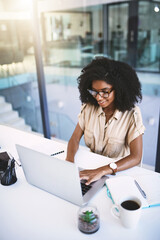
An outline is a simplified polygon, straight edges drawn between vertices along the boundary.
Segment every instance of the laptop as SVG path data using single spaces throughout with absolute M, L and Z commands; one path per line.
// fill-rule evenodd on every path
M 83 183 L 82 184 L 88 188 L 86 193 L 82 192 L 81 183 L 79 176 L 79 168 L 73 163 L 53 157 L 43 153 L 39 152 L 27 147 L 21 146 L 23 145 L 16 144 L 16 146 L 19 157 L 24 173 L 26 179 L 28 183 L 59 197 L 72 203 L 80 206 L 89 202 L 89 201 L 103 186 L 107 177 L 105 176 L 101 178 L 101 179 L 90 184 L 89 187 Z

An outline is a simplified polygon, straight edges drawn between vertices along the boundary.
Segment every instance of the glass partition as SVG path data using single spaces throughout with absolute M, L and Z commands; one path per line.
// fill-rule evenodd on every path
M 138 36 L 137 57 L 137 68 L 144 71 L 146 70 L 153 71 L 155 72 L 160 71 L 160 25 L 159 27 L 160 19 L 160 3 L 156 2 L 144 1 L 139 1 L 138 10 L 138 14 L 139 18 L 138 23 Z
M 41 13 L 42 31 L 43 40 L 44 58 L 44 64 L 49 66 L 68 67 L 74 68 L 78 67 L 80 68 L 90 62 L 93 58 L 95 54 L 103 54 L 103 41 L 102 10 L 102 6 L 94 7 L 89 7 L 85 9 L 72 9 L 72 11 L 54 12 L 45 12 Z
M 136 69 L 147 73 L 137 72 L 142 84 L 143 100 L 140 106 L 146 129 L 144 137 L 144 163 L 154 165 L 156 150 L 157 128 L 157 119 L 159 110 L 160 102 L 159 98 L 160 94 L 159 59 L 158 41 L 159 27 L 159 15 L 151 14 L 151 8 L 154 4 L 150 5 L 150 1 L 124 1 L 102 5 L 98 4 L 93 6 L 87 6 L 79 8 L 75 8 L 64 10 L 66 6 L 62 7 L 63 11 L 52 11 L 51 9 L 42 11 L 40 17 L 41 25 L 44 67 L 49 110 L 51 132 L 52 136 L 68 141 L 78 120 L 78 114 L 80 110 L 81 104 L 77 87 L 77 78 L 81 71 L 82 67 L 89 63 L 96 55 L 104 55 L 104 48 L 107 48 L 107 56 L 113 59 L 123 61 L 132 65 Z M 150 44 L 156 43 L 156 51 L 154 50 L 155 46 L 150 48 L 149 62 L 144 60 L 144 56 L 141 52 L 147 52 L 147 45 L 143 44 L 142 40 L 146 33 L 142 32 L 143 27 L 150 29 L 152 37 L 150 37 Z M 129 2 L 135 3 L 134 12 Z M 104 42 L 104 36 L 107 35 L 108 42 Z M 157 72 L 150 74 L 146 71 Z M 148 6 L 146 11 L 145 4 Z M 148 21 L 144 20 L 148 17 Z M 151 25 L 154 24 L 155 28 Z
M 80 75 L 82 67 L 89 63 L 96 56 L 104 55 L 104 49 L 107 50 L 107 56 L 113 59 L 131 63 L 130 59 L 133 57 L 135 61 L 132 66 L 136 69 L 142 85 L 143 99 L 141 106 L 145 126 L 147 130 L 144 136 L 144 158 L 146 163 L 153 164 L 156 152 L 157 122 L 157 117 L 159 113 L 160 102 L 159 98 L 160 94 L 160 32 L 159 23 L 160 21 L 159 2 L 143 1 L 135 1 L 115 2 L 102 5 L 98 3 L 93 6 L 82 6 L 78 8 L 68 8 L 64 0 L 64 6 L 59 6 L 56 12 L 56 2 L 54 8 L 51 1 L 37 1 L 39 13 L 38 18 L 40 30 L 40 38 L 39 40 L 41 44 L 47 96 L 51 136 L 61 140 L 68 141 L 78 120 L 81 104 L 77 87 L 77 77 Z M 33 21 L 31 15 L 31 1 L 19 0 L 0 0 L 0 123 L 2 123 L 22 129 L 43 133 L 40 102 L 35 61 L 33 30 Z M 133 12 L 130 7 L 133 3 L 137 4 Z M 136 18 L 131 18 L 131 14 L 135 14 Z M 39 7 L 42 3 L 45 7 Z M 83 139 L 81 144 L 84 144 Z
M 48 12 L 46 13 L 42 13 L 41 17 L 42 21 L 43 31 L 43 37 L 45 60 L 44 65 L 51 65 L 69 67 L 80 67 L 82 63 L 82 58 L 83 58 L 82 54 L 83 50 L 87 51 L 91 51 L 92 40 L 91 27 L 91 13 L 75 12 Z
M 121 3 L 117 4 L 114 4 L 109 6 L 108 9 L 108 55 L 115 60 L 124 61 L 124 62 L 128 60 L 128 34 L 128 28 L 129 8 L 129 4 L 127 3 Z
M 77 77 L 80 75 L 82 67 L 89 63 L 96 54 L 103 54 L 103 35 L 102 12 L 102 5 L 97 5 L 84 8 L 80 8 L 63 11 L 45 11 L 40 13 L 41 31 L 42 38 L 43 60 L 46 83 L 47 96 L 48 100 L 49 113 L 51 133 L 52 136 L 60 139 L 68 141 L 70 138 L 77 123 L 79 111 L 80 111 L 81 103 L 79 99 L 79 93 L 77 87 Z M 81 144 L 84 144 L 82 139 Z
M 32 7 L 29 1 L 24 1 L 0 0 L 0 124 L 5 124 L 27 131 L 43 132 L 41 120 L 39 99 L 37 87 L 37 81 L 35 61 L 34 50 L 34 43 L 33 36 L 31 11 Z
M 132 1 L 128 2 L 113 3 L 108 5 L 108 27 L 107 31 L 108 35 L 107 54 L 113 59 L 122 61 L 127 62 L 139 71 L 156 72 L 160 72 L 160 30 L 159 26 L 160 18 L 160 2 L 144 1 Z

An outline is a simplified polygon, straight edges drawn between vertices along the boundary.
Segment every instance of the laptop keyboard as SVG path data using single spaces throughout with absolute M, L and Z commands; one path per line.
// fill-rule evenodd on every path
M 81 182 L 82 195 L 84 195 L 92 186 L 91 185 L 87 185 L 83 182 Z

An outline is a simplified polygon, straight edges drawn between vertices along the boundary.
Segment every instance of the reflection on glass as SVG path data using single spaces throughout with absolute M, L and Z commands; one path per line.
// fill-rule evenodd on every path
M 32 25 L 32 21 L 29 7 L 28 2 L 23 2 L 9 0 L 7 1 L 1 0 L 0 3 L 0 72 L 0 124 L 6 124 L 13 127 L 27 131 L 33 131 L 42 133 L 41 122 L 41 114 L 38 118 L 38 112 L 40 112 L 39 101 L 37 93 L 37 83 L 35 63 L 34 50 L 33 46 Z M 28 7 L 26 10 L 25 6 Z
M 116 60 L 123 61 L 127 61 L 127 46 L 128 26 L 128 3 L 124 3 L 122 4 L 118 4 L 109 6 L 108 23 L 109 21 L 108 30 L 109 34 L 108 39 L 108 55 L 114 59 Z
M 65 66 L 74 67 L 81 66 L 83 55 L 83 53 L 92 53 L 92 44 L 91 21 L 91 13 L 75 12 L 77 13 L 71 12 L 47 12 L 41 14 L 43 29 L 42 28 L 43 36 L 44 49 L 45 59 L 45 64 L 48 65 Z M 90 56 L 92 59 L 92 54 Z
M 146 1 L 140 1 L 139 4 L 138 12 L 139 16 L 138 35 L 137 57 L 137 68 L 140 70 L 144 70 L 146 69 L 152 71 L 159 71 L 159 67 L 160 67 L 159 63 L 160 59 L 160 30 L 159 26 L 160 18 L 160 14 L 157 12 L 155 10 L 155 3 Z M 160 4 L 156 6 L 160 6 Z
M 78 121 L 78 114 L 80 110 L 81 104 L 77 87 L 77 78 L 80 74 L 82 67 L 88 64 L 93 58 L 95 54 L 103 53 L 103 35 L 102 12 L 102 4 L 95 7 L 89 7 L 85 9 L 76 9 L 60 12 L 45 12 L 41 13 L 41 23 L 43 51 L 43 59 L 46 83 L 47 96 L 48 100 L 50 124 L 51 133 L 52 137 L 63 139 L 68 141 Z
M 81 104 L 77 87 L 77 77 L 80 75 L 82 67 L 89 63 L 95 55 L 103 55 L 103 48 L 107 49 L 107 55 L 112 58 L 117 60 L 124 61 L 130 57 L 128 53 L 130 47 L 127 39 L 130 31 L 128 21 L 130 20 L 129 15 L 129 3 L 138 1 L 118 2 L 113 1 L 106 5 L 83 6 L 80 8 L 68 10 L 67 2 L 62 7 L 59 0 L 58 9 L 63 9 L 55 12 L 56 3 L 52 5 L 50 1 L 45 1 L 37 0 L 39 13 L 39 21 L 41 32 L 41 39 L 43 55 L 43 61 L 45 76 L 51 135 L 57 138 L 68 141 L 78 120 L 78 114 L 80 110 Z M 0 123 L 5 123 L 15 127 L 27 130 L 42 133 L 42 124 L 35 61 L 33 42 L 31 12 L 28 5 L 29 0 L 0 0 Z M 144 149 L 144 160 L 149 162 L 155 158 L 156 139 L 158 128 L 157 122 L 157 117 L 159 110 L 159 104 L 160 87 L 159 82 L 160 60 L 160 13 L 155 11 L 155 6 L 160 7 L 160 2 L 139 1 L 138 14 L 138 40 L 132 55 L 136 54 L 137 65 L 136 68 L 143 71 L 155 71 L 159 74 L 145 74 L 138 72 L 139 77 L 142 83 L 142 89 L 144 97 L 147 95 L 147 107 L 145 106 L 143 110 L 145 117 L 145 124 L 147 131 L 144 136 L 144 144 L 148 150 Z M 104 16 L 104 10 L 108 8 L 108 15 Z M 108 38 L 108 44 L 105 40 L 105 46 L 104 47 L 104 38 Z M 39 8 L 41 4 L 49 6 Z M 104 19 L 107 21 L 103 25 Z M 147 111 L 150 103 L 149 112 Z M 149 142 L 152 138 L 152 144 Z

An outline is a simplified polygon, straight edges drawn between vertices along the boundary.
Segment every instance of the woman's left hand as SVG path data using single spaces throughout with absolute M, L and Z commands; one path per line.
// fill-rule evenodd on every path
M 80 171 L 80 179 L 88 180 L 87 181 L 85 184 L 88 185 L 92 182 L 93 182 L 99 179 L 103 176 L 102 173 L 102 172 L 101 168 L 96 168 L 98 169 L 86 170 Z

